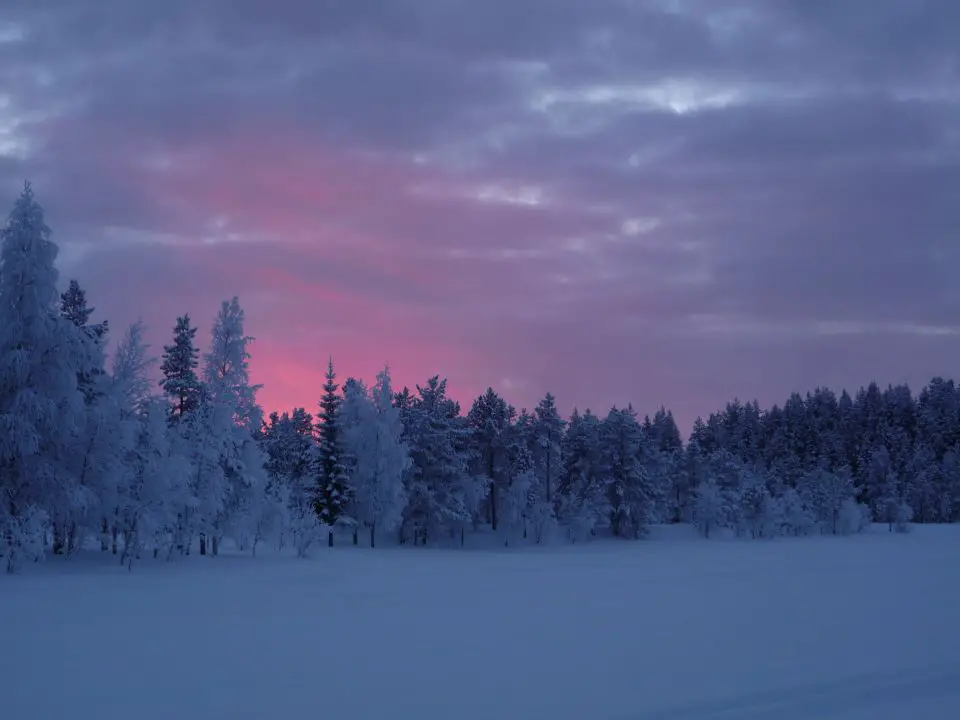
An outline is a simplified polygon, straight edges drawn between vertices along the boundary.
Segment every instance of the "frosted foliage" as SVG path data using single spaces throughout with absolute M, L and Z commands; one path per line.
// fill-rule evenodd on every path
M 458 405 L 446 397 L 446 381 L 434 376 L 423 386 L 417 386 L 418 395 L 401 414 L 405 430 L 405 439 L 410 449 L 411 465 L 404 478 L 408 500 L 404 513 L 401 536 L 425 543 L 430 536 L 436 534 L 453 534 L 471 522 L 475 511 L 486 494 L 488 479 L 469 473 L 467 466 L 466 442 L 468 431 L 458 414 Z
M 853 498 L 849 498 L 843 501 L 840 511 L 839 518 L 839 534 L 848 535 L 859 533 L 868 527 L 872 519 L 869 507 L 863 504 L 856 502 Z
M 533 472 L 530 470 L 513 477 L 511 482 L 503 494 L 500 510 L 500 531 L 503 535 L 507 544 L 514 544 L 522 538 L 527 522 L 528 500 L 531 489 L 536 486 L 537 478 Z
M 258 430 L 262 421 L 262 414 L 256 402 L 256 393 L 260 386 L 251 386 L 249 375 L 250 345 L 254 339 L 246 335 L 244 329 L 245 315 L 236 296 L 229 301 L 223 301 L 211 331 L 211 351 L 205 356 L 204 379 L 211 399 L 234 408 L 237 422 L 250 430 Z
M 297 408 L 292 415 L 285 413 L 281 416 L 275 413 L 271 416 L 263 438 L 263 445 L 267 459 L 267 477 L 258 525 L 261 535 L 275 539 L 277 548 L 282 550 L 288 543 L 295 548 L 298 556 L 303 557 L 320 536 L 321 530 L 314 507 L 313 495 L 316 449 L 313 438 L 313 417 L 302 408 Z
M 82 512 L 75 513 L 74 522 L 99 533 L 103 547 L 111 543 L 113 536 L 111 525 L 117 513 L 120 491 L 128 472 L 123 459 L 127 450 L 133 444 L 136 427 L 136 419 L 124 415 L 122 407 L 110 393 L 94 396 L 84 408 L 67 447 L 67 466 L 78 482 L 78 493 L 74 496 L 82 499 Z M 78 549 L 76 545 L 67 551 Z
M 223 538 L 231 537 L 244 549 L 254 547 L 259 538 L 262 511 L 269 513 L 269 500 L 266 496 L 265 457 L 253 434 L 259 431 L 262 423 L 262 413 L 255 399 L 257 387 L 250 385 L 248 368 L 249 354 L 247 346 L 252 339 L 244 333 L 244 314 L 237 298 L 222 303 L 211 332 L 211 351 L 205 355 L 204 372 L 205 390 L 203 403 L 187 420 L 188 431 L 193 439 L 194 491 L 197 504 L 194 527 L 187 530 L 189 536 L 194 531 L 210 537 L 212 553 L 217 554 Z
M 45 511 L 34 505 L 30 505 L 14 516 L 0 508 L 0 558 L 3 558 L 7 572 L 11 573 L 20 570 L 23 563 L 37 561 L 42 559 L 45 545 L 46 527 L 48 519 Z
M 720 489 L 714 481 L 708 479 L 697 488 L 695 506 L 695 517 L 696 523 L 702 534 L 709 539 L 717 530 L 725 526 L 727 515 L 725 501 Z
M 0 479 L 0 501 L 9 538 L 29 536 L 42 512 L 61 529 L 69 525 L 90 504 L 71 463 L 74 440 L 85 422 L 83 398 L 78 386 L 78 375 L 86 355 L 78 329 L 58 313 L 57 271 L 54 266 L 57 250 L 29 185 L 25 187 L 0 234 L 0 463 L 5 467 Z M 5 546 L 8 553 L 21 546 L 11 539 Z
M 348 458 L 347 466 L 353 498 L 352 518 L 370 530 L 372 545 L 378 532 L 394 532 L 400 525 L 407 499 L 403 479 L 410 464 L 409 452 L 403 437 L 403 426 L 398 409 L 392 405 L 393 394 L 389 373 L 386 369 L 377 375 L 377 384 L 367 392 L 362 383 L 348 383 L 341 411 L 342 442 Z
M 738 534 L 748 534 L 753 538 L 770 537 L 776 534 L 775 525 L 770 515 L 775 512 L 771 496 L 763 480 L 755 473 L 747 472 L 739 492 L 739 519 Z
M 581 541 L 591 536 L 596 528 L 608 521 L 610 509 L 605 492 L 604 469 L 600 445 L 600 420 L 588 410 L 581 414 L 575 410 L 569 422 L 563 443 L 564 468 L 559 489 L 561 498 L 557 504 L 558 518 L 566 529 L 569 537 L 575 542 Z
M 320 540 L 327 531 L 327 526 L 321 523 L 314 510 L 312 503 L 304 502 L 302 498 L 297 498 L 288 507 L 287 526 L 298 557 L 306 557 L 310 548 Z
M 824 532 L 834 534 L 843 533 L 841 517 L 844 504 L 855 496 L 855 490 L 852 479 L 845 469 L 835 473 L 822 468 L 818 468 L 801 477 L 799 484 L 802 489 L 801 496 L 814 521 L 818 523 Z
M 600 443 L 602 478 L 606 488 L 606 495 L 610 508 L 610 524 L 614 535 L 632 535 L 637 537 L 645 533 L 655 507 L 654 492 L 641 457 L 643 442 L 642 430 L 632 409 L 619 409 L 613 408 L 602 424 L 600 430 Z
M 566 423 L 558 413 L 553 395 L 548 393 L 540 402 L 535 410 L 533 431 L 535 439 L 534 450 L 534 458 L 538 479 L 542 487 L 542 498 L 545 503 L 553 503 L 562 478 L 563 468 L 562 442 Z
M 178 514 L 193 503 L 188 499 L 192 469 L 187 458 L 177 453 L 171 441 L 171 433 L 167 421 L 167 407 L 163 401 L 155 399 L 141 404 L 134 441 L 126 456 L 127 482 L 121 486 L 118 503 L 117 522 L 118 530 L 124 542 L 121 560 L 131 567 L 146 549 L 167 554 L 172 552 L 178 525 Z
M 150 373 L 157 362 L 156 358 L 149 356 L 149 348 L 144 339 L 144 326 L 140 320 L 131 325 L 120 339 L 113 357 L 112 368 L 112 377 L 116 396 L 124 407 L 135 409 L 140 407 L 149 399 L 153 385 Z
M 782 527 L 785 534 L 797 536 L 807 534 L 814 528 L 815 519 L 804 505 L 796 490 L 789 488 L 781 498 L 782 508 Z

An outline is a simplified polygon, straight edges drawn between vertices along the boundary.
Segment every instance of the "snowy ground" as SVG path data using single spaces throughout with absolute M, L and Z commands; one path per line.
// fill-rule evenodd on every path
M 637 543 L 600 542 L 585 546 L 503 551 L 320 548 L 312 559 L 226 557 L 142 565 L 130 574 L 92 558 L 30 567 L 19 577 L 0 577 L 0 716 L 9 720 L 170 720 L 343 718 L 496 719 L 504 718 L 603 719 L 812 718 L 937 720 L 960 717 L 960 526 L 919 528 L 912 534 L 766 542 L 704 541 L 674 537 Z

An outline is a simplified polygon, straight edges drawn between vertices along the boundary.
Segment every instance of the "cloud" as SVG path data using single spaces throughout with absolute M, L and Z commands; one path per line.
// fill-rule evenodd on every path
M 446 374 L 463 403 L 491 383 L 521 407 L 551 389 L 566 407 L 633 403 L 643 411 L 671 405 L 685 424 L 735 395 L 768 403 L 813 385 L 909 380 L 915 385 L 958 366 L 960 293 L 950 271 L 958 259 L 960 168 L 960 9 L 948 0 L 735 0 L 531 0 L 521 3 L 438 0 L 330 1 L 177 0 L 158 6 L 110 0 L 9 1 L 0 18 L 0 187 L 11 200 L 25 177 L 32 177 L 61 247 L 63 274 L 80 279 L 102 312 L 118 326 L 144 315 L 161 345 L 178 315 L 188 310 L 206 330 L 221 299 L 239 294 L 257 342 L 254 370 L 268 406 L 313 405 L 326 356 L 335 355 L 344 373 L 369 377 L 388 360 L 401 383 L 423 382 L 432 373 Z

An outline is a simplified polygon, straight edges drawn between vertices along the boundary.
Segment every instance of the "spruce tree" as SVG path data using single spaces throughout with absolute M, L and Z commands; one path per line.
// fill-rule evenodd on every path
M 49 521 L 53 523 L 54 551 L 62 553 L 80 514 L 78 480 L 68 469 L 73 440 L 71 429 L 83 420 L 83 398 L 76 383 L 82 349 L 77 330 L 58 314 L 55 261 L 58 251 L 30 185 L 26 184 L 0 233 L 0 428 L 0 466 L 0 556 L 4 557 L 9 571 L 15 570 L 21 561 L 41 553 Z
M 172 400 L 171 423 L 177 423 L 186 415 L 199 407 L 202 395 L 202 386 L 197 375 L 199 350 L 194 346 L 197 327 L 191 327 L 189 313 L 177 318 L 173 344 L 164 346 L 163 358 L 161 368 L 163 379 L 160 384 L 164 391 Z
M 105 348 L 107 340 L 108 321 L 91 324 L 90 317 L 96 308 L 88 306 L 85 292 L 76 280 L 71 280 L 67 289 L 60 297 L 60 314 L 81 331 L 81 336 L 87 349 L 84 367 L 78 372 L 78 380 L 88 404 L 103 390 L 97 388 L 98 382 L 104 379 L 106 358 Z
M 563 463 L 561 446 L 566 423 L 560 416 L 556 406 L 554 397 L 549 391 L 538 404 L 534 413 L 534 460 L 543 491 L 543 501 L 552 505 L 563 471 Z
M 91 325 L 90 318 L 95 309 L 88 306 L 85 292 L 76 280 L 71 280 L 67 290 L 60 295 L 60 315 L 78 329 L 82 350 L 77 377 L 78 383 L 88 407 L 88 426 L 80 445 L 85 448 L 78 460 L 78 469 L 83 485 L 107 481 L 105 469 L 101 467 L 94 475 L 99 477 L 90 477 L 93 459 L 98 449 L 98 440 L 102 439 L 101 429 L 106 419 L 103 412 L 111 406 L 106 396 L 106 361 L 107 321 Z M 116 515 L 116 507 L 103 508 L 104 514 L 101 527 L 101 549 L 106 552 L 111 533 L 113 537 L 113 547 L 116 554 L 117 533 L 115 525 L 112 532 L 107 514 Z M 102 486 L 97 494 L 103 503 L 109 494 L 115 499 L 116 495 Z M 115 466 L 117 457 L 106 448 L 106 454 Z M 119 438 L 114 436 L 109 440 L 116 442 Z M 113 412 L 119 412 L 119 408 L 113 407 Z M 95 407 L 99 403 L 105 407 Z
M 336 377 L 332 357 L 328 363 L 322 397 L 319 404 L 320 410 L 317 417 L 318 459 L 315 510 L 320 521 L 328 527 L 328 545 L 332 547 L 334 538 L 333 526 L 345 518 L 344 512 L 349 500 L 348 476 L 341 455 L 341 447 L 338 423 L 342 399 L 337 392 L 339 386 L 335 381 Z
M 499 519 L 500 497 L 509 484 L 510 474 L 510 427 L 516 416 L 515 408 L 510 405 L 490 387 L 485 393 L 475 400 L 467 417 L 471 433 L 471 445 L 473 452 L 476 475 L 484 477 L 488 485 L 488 491 L 486 519 L 493 531 L 497 531 Z
M 470 430 L 460 412 L 460 405 L 446 395 L 447 381 L 433 375 L 424 386 L 416 385 L 417 395 L 406 409 L 400 412 L 404 428 L 404 438 L 410 449 L 411 464 L 406 480 L 408 502 L 404 510 L 401 542 L 405 542 L 405 530 L 412 527 L 414 544 L 426 545 L 431 535 L 447 532 L 452 538 L 459 529 L 462 544 L 466 525 L 470 523 L 486 492 L 487 486 L 486 478 L 469 472 L 468 463 Z

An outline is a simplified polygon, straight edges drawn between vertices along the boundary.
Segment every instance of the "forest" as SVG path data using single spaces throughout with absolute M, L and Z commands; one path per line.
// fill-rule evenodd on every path
M 0 554 L 9 572 L 49 555 L 73 556 L 85 548 L 112 554 L 129 568 L 145 557 L 169 560 L 185 554 L 219 555 L 224 544 L 251 554 L 267 545 L 305 557 L 315 546 L 347 541 L 354 544 L 463 545 L 476 533 L 492 536 L 502 545 L 588 541 L 596 536 L 642 539 L 654 523 L 690 523 L 706 538 L 724 536 L 766 539 L 785 535 L 852 534 L 875 521 L 906 532 L 912 523 L 952 523 L 960 519 L 960 391 L 951 379 L 934 378 L 916 395 L 905 385 L 881 388 L 874 382 L 852 393 L 817 388 L 769 408 L 736 400 L 696 423 L 686 442 L 668 409 L 642 416 L 629 404 L 597 413 L 582 408 L 563 418 L 549 393 L 531 410 L 518 410 L 491 388 L 465 408 L 447 394 L 446 380 L 437 375 L 412 388 L 394 388 L 388 367 L 369 383 L 354 377 L 339 378 L 331 359 L 322 388 L 304 388 L 304 397 L 317 397 L 315 413 L 303 407 L 264 416 L 249 376 L 250 346 L 238 297 L 224 300 L 209 335 L 208 351 L 201 353 L 189 313 L 175 319 L 171 340 L 155 355 L 146 343 L 141 322 L 122 330 L 107 353 L 112 329 L 106 320 L 95 322 L 84 289 L 73 279 L 62 292 L 56 264 L 58 250 L 30 184 L 26 184 L 2 229 L 0 267 Z

